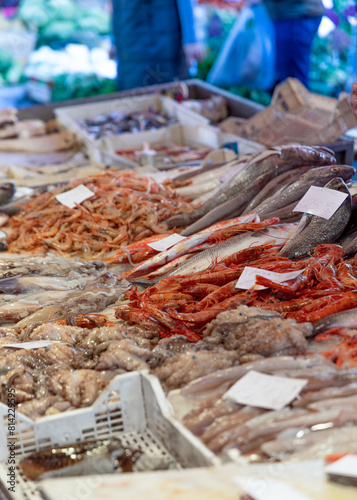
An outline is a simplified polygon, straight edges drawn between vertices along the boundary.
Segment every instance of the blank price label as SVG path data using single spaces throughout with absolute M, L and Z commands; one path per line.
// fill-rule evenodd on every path
M 150 243 L 146 244 L 153 249 L 160 252 L 160 251 L 164 251 L 175 245 L 177 243 L 187 238 L 175 233 L 167 237 L 152 243 Z
M 223 399 L 227 399 L 232 400 L 240 404 L 274 410 L 279 410 L 283 408 L 288 404 L 295 399 L 307 382 L 305 379 L 290 378 L 264 374 L 251 369 L 249 372 L 238 381 L 223 395 Z
M 295 271 L 284 273 L 278 273 L 264 270 L 247 266 L 244 269 L 236 285 L 236 288 L 245 289 L 249 289 L 253 287 L 256 283 L 256 277 L 261 276 L 266 278 L 276 283 L 281 283 L 295 278 L 301 274 L 304 270 Z M 256 290 L 266 289 L 267 287 L 260 285 L 256 285 Z
M 62 204 L 70 208 L 75 208 L 75 203 L 79 204 L 91 197 L 95 195 L 92 191 L 82 184 L 71 190 L 67 191 L 56 196 L 56 199 Z
M 292 211 L 307 213 L 321 217 L 326 219 L 330 219 L 332 215 L 336 212 L 348 195 L 348 194 L 327 188 L 311 186 L 307 192 Z

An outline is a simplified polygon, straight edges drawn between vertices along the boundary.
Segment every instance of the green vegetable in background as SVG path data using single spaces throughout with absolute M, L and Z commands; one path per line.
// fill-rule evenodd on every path
M 58 39 L 66 41 L 71 37 L 76 28 L 74 21 L 58 20 L 50 23 L 41 31 L 41 36 L 47 39 L 53 40 L 54 39 Z
M 85 30 L 91 30 L 99 34 L 108 34 L 111 29 L 111 24 L 109 15 L 105 12 L 98 9 L 91 9 L 86 13 L 82 16 L 78 18 L 77 23 L 78 28 Z

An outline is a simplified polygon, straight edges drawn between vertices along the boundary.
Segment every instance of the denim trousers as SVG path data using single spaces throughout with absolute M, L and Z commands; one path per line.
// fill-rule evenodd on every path
M 293 77 L 297 78 L 308 88 L 308 76 L 310 64 L 310 56 L 312 43 L 321 21 L 321 15 L 312 17 L 280 20 L 274 22 L 276 41 L 276 66 L 277 84 L 289 77 Z

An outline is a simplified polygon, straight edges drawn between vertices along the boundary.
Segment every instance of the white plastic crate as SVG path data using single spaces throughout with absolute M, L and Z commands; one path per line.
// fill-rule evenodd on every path
M 147 110 L 151 107 L 170 116 L 175 118 L 177 122 L 183 125 L 209 124 L 208 120 L 200 115 L 180 105 L 172 99 L 164 96 L 152 94 L 151 95 L 137 96 L 126 98 L 89 103 L 79 105 L 56 108 L 54 112 L 59 123 L 65 128 L 73 132 L 83 141 L 87 148 L 90 156 L 93 161 L 100 161 L 101 159 L 97 149 L 96 142 L 78 122 L 78 120 L 91 119 L 101 115 L 108 115 L 112 113 L 121 111 L 129 113 L 134 111 Z
M 162 388 L 157 378 L 143 372 L 134 372 L 117 376 L 91 407 L 42 418 L 34 421 L 16 412 L 16 431 L 12 439 L 16 439 L 16 455 L 18 459 L 28 454 L 50 447 L 56 447 L 67 444 L 107 438 L 113 436 L 119 437 L 123 443 L 138 448 L 148 456 L 169 456 L 174 459 L 178 467 L 197 467 L 215 465 L 220 463 L 217 457 L 177 421 L 170 414 Z M 8 455 L 7 442 L 7 423 L 8 409 L 4 404 L 0 404 L 0 414 L 3 424 L 0 428 L 0 482 L 6 486 L 8 469 L 7 464 Z M 11 494 L 14 500 L 34 500 L 42 498 L 39 493 L 35 482 L 28 481 L 17 468 L 16 477 L 16 492 Z

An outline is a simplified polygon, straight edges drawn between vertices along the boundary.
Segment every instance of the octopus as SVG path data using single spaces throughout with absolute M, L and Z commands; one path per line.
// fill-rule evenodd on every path
M 125 340 L 114 341 L 110 342 L 105 351 L 100 355 L 99 360 L 96 366 L 96 370 L 108 370 L 120 368 L 126 371 L 140 370 L 149 368 L 147 362 L 154 357 L 151 351 L 147 349 L 138 346 L 136 342 L 130 339 L 123 339 Z
M 235 351 L 240 362 L 246 362 L 265 357 L 277 355 L 293 355 L 307 353 L 308 345 L 306 338 L 312 334 L 312 325 L 308 323 L 298 323 L 292 319 L 283 319 L 281 315 L 273 311 L 268 311 L 253 307 L 239 306 L 238 308 L 220 313 L 206 328 L 203 333 L 205 341 L 216 346 L 221 345 L 229 351 Z
M 178 388 L 197 378 L 208 374 L 218 370 L 231 367 L 237 361 L 237 357 L 234 351 L 229 352 L 223 349 L 217 349 L 197 351 L 189 349 L 185 352 L 172 357 L 168 357 L 161 366 L 152 371 L 160 380 L 165 390 L 169 390 Z

